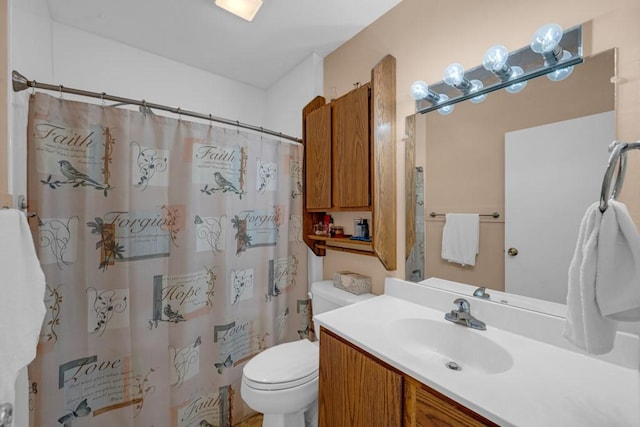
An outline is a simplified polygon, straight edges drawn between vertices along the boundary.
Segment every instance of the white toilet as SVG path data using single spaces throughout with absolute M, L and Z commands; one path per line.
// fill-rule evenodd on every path
M 304 339 L 297 341 L 277 345 L 262 352 L 249 361 L 244 367 L 241 388 L 241 395 L 245 403 L 251 408 L 263 414 L 263 427 L 315 427 L 317 422 L 318 373 L 319 369 L 319 344 Z M 318 314 L 374 297 L 373 294 L 354 295 L 334 287 L 332 281 L 313 282 L 311 287 L 313 314 Z M 316 333 L 319 334 L 319 329 L 316 325 Z

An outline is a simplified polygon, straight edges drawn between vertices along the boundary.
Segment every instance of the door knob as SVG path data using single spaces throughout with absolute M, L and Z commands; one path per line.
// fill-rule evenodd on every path
M 518 252 L 517 248 L 509 248 L 507 252 L 509 256 L 513 256 L 511 257 L 518 255 Z

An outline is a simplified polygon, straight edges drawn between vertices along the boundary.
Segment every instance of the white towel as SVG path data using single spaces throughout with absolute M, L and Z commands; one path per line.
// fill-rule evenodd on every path
M 596 300 L 602 315 L 611 319 L 619 321 L 640 321 L 640 235 L 624 204 L 611 199 L 608 208 L 603 215 L 598 242 L 598 256 L 596 286 Z
M 17 210 L 0 210 L 0 280 L 2 291 L 0 302 L 0 367 L 0 403 L 8 402 L 13 403 L 16 397 L 14 387 L 19 370 L 33 360 L 44 316 L 46 312 L 44 302 L 45 279 L 37 258 L 31 234 L 24 214 Z M 20 396 L 19 399 L 26 398 L 28 396 Z M 15 419 L 18 414 L 13 414 Z
M 463 265 L 475 266 L 475 259 L 479 249 L 479 214 L 457 214 L 451 213 L 445 215 L 445 223 L 443 231 L 442 246 L 442 250 L 441 255 L 443 259 Z
M 569 270 L 567 305 L 567 315 L 564 336 L 578 347 L 592 354 L 605 354 L 613 349 L 618 320 L 640 320 L 640 237 L 624 205 L 615 201 L 610 201 L 608 209 L 602 214 L 599 209 L 599 203 L 595 203 L 588 208 L 581 222 L 577 244 Z

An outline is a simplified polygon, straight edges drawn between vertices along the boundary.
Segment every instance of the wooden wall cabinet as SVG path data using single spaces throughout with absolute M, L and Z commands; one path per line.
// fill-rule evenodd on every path
M 306 210 L 311 211 L 319 211 L 323 212 L 331 209 L 333 205 L 332 199 L 332 104 L 326 104 L 308 113 L 305 122 L 305 180 L 306 184 L 305 193 Z M 325 98 L 321 98 L 323 103 Z
M 320 339 L 319 406 L 319 427 L 363 426 L 414 427 L 459 426 L 463 427 L 496 426 L 498 425 L 388 365 L 321 327 Z
M 326 248 L 377 256 L 387 270 L 396 270 L 396 210 L 395 123 L 395 58 L 388 55 L 372 69 L 372 80 L 329 103 L 322 97 L 316 97 L 303 108 L 303 141 L 305 149 L 303 236 L 306 243 L 316 255 L 323 256 Z M 355 247 L 346 239 L 319 239 L 313 235 L 313 225 L 321 221 L 326 213 L 334 211 L 372 211 L 372 220 L 369 225 L 372 242 L 366 247 Z
M 332 104 L 332 132 L 333 136 L 332 171 L 333 186 L 332 190 L 334 210 L 371 210 L 371 153 L 370 120 L 371 108 L 369 83 L 360 87 L 337 99 Z
M 323 212 L 328 211 L 355 210 L 359 211 L 370 210 L 371 206 L 370 180 L 371 146 L 369 119 L 370 113 L 370 88 L 366 84 L 331 102 L 308 113 L 305 122 L 305 178 L 307 184 L 305 198 L 307 211 Z

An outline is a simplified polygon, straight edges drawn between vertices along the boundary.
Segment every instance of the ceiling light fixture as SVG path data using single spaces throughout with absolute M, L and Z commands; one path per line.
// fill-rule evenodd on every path
M 215 0 L 215 4 L 219 7 L 250 22 L 255 16 L 262 5 L 263 1 L 261 0 Z

